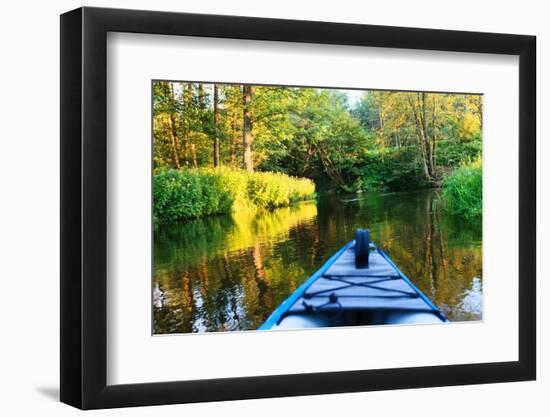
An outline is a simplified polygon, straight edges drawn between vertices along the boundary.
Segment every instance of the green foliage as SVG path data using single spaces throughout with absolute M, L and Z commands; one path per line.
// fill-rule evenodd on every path
M 278 207 L 287 206 L 293 202 L 315 198 L 315 184 L 309 179 L 292 177 L 282 173 L 262 172 L 251 173 L 243 170 L 224 168 L 214 169 L 210 168 L 200 169 L 191 169 L 183 168 L 179 170 L 169 169 L 158 170 L 153 176 L 153 191 L 154 195 L 153 216 L 155 223 L 165 223 L 217 214 L 228 213 L 246 208 L 268 210 Z
M 445 175 L 465 163 L 471 162 L 481 155 L 482 95 L 384 91 L 365 91 L 360 98 L 346 90 L 254 85 L 246 108 L 252 144 L 243 146 L 244 122 L 244 85 L 155 81 L 153 85 L 153 140 L 154 166 L 156 170 L 185 168 L 204 170 L 205 179 L 190 177 L 185 181 L 200 181 L 200 189 L 195 191 L 213 206 L 205 210 L 194 204 L 185 208 L 185 218 L 196 217 L 196 210 L 202 215 L 205 211 L 218 212 L 241 205 L 268 208 L 287 204 L 294 199 L 289 180 L 280 181 L 278 177 L 252 177 L 244 180 L 237 174 L 226 172 L 221 178 L 206 171 L 214 166 L 214 149 L 219 151 L 219 166 L 235 171 L 243 167 L 245 148 L 253 169 L 262 172 L 277 172 L 290 176 L 311 178 L 321 190 L 340 192 L 412 190 L 429 186 L 439 186 Z M 238 196 L 219 199 L 217 189 L 238 190 Z M 253 190 L 252 199 L 247 198 L 248 190 Z
M 257 172 L 248 175 L 248 198 L 254 206 L 260 209 L 272 209 L 278 207 L 286 206 L 293 202 L 314 197 L 315 193 L 315 184 L 310 179 L 292 177 L 285 174 L 268 172 Z
M 437 143 L 437 147 L 436 156 L 438 165 L 450 167 L 457 167 L 466 162 L 474 161 L 481 155 L 482 147 L 481 138 L 463 142 L 452 140 L 442 140 Z
M 284 174 L 268 173 L 253 173 L 249 175 L 248 182 L 248 195 L 253 205 L 262 209 L 272 209 L 278 207 L 285 206 L 290 203 L 289 196 L 289 189 L 284 180 Z
M 291 203 L 296 202 L 302 200 L 308 200 L 312 199 L 316 197 L 316 188 L 315 183 L 311 180 L 306 178 L 288 177 L 289 195 L 289 199 Z
M 451 214 L 455 214 L 469 219 L 481 217 L 482 212 L 482 174 L 481 159 L 477 159 L 474 163 L 462 166 L 456 170 L 444 180 L 443 187 L 443 198 L 446 208 Z
M 194 218 L 206 215 L 222 213 L 230 211 L 233 203 L 231 194 L 224 190 L 224 184 L 220 177 L 205 171 L 201 173 L 197 171 L 183 169 L 179 171 L 171 169 L 169 170 L 162 170 L 154 175 L 153 180 L 154 199 L 153 216 L 156 221 L 169 222 L 184 218 Z
M 400 191 L 412 189 L 418 189 L 426 187 L 427 183 L 423 176 L 418 164 L 415 160 L 415 154 L 414 149 L 407 147 L 400 148 L 388 148 L 381 151 L 377 150 L 367 151 L 363 157 L 362 164 L 357 171 L 357 178 L 346 191 L 350 192 L 365 191 Z
M 353 113 L 363 127 L 375 137 L 376 150 L 382 151 L 387 148 L 411 147 L 414 151 L 414 160 L 427 182 L 437 186 L 446 172 L 464 162 L 474 160 L 481 152 L 482 97 L 478 95 L 448 94 L 417 92 L 402 92 L 368 91 L 363 96 L 358 105 L 354 108 Z M 413 184 L 407 189 L 415 189 Z
M 309 177 L 318 182 L 328 179 L 334 187 L 343 187 L 352 180 L 351 170 L 358 161 L 363 151 L 369 144 L 369 136 L 350 112 L 345 96 L 340 92 L 330 90 L 302 89 L 290 89 L 283 102 L 285 106 L 276 106 L 276 99 L 268 106 L 274 110 L 268 118 L 258 118 L 255 153 L 258 165 L 262 170 L 281 171 L 291 175 Z M 268 93 L 258 88 L 256 93 L 264 100 Z

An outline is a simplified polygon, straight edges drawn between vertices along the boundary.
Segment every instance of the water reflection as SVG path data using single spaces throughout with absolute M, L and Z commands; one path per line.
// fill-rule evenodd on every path
M 159 228 L 155 232 L 154 257 L 155 269 L 153 287 L 154 333 L 176 333 L 245 330 L 256 329 L 273 310 L 339 248 L 352 239 L 356 228 L 369 227 L 376 243 L 385 250 L 400 268 L 453 320 L 479 320 L 482 313 L 482 276 L 481 223 L 464 222 L 446 215 L 439 208 L 436 190 L 385 195 L 371 195 L 360 198 L 330 197 L 262 214 L 246 212 L 207 218 Z

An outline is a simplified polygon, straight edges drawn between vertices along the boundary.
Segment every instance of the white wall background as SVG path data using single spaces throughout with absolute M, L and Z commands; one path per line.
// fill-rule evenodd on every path
M 59 226 L 59 14 L 82 5 L 79 1 L 61 0 L 54 3 L 32 1 L 4 2 L 1 15 L 0 116 L 0 187 L 3 197 L 0 206 L 0 274 L 3 285 L 0 299 L 2 342 L 0 346 L 0 415 L 76 415 L 77 411 L 58 402 Z M 542 163 L 550 154 L 549 144 L 541 139 L 549 134 L 548 123 L 542 120 L 550 98 L 550 88 L 541 75 L 548 70 L 550 30 L 544 2 L 529 0 L 509 2 L 464 0 L 460 2 L 416 1 L 354 2 L 350 0 L 302 2 L 287 0 L 264 2 L 253 0 L 205 0 L 190 2 L 163 0 L 88 1 L 85 5 L 316 20 L 531 34 L 538 36 L 538 130 L 539 144 L 538 215 L 539 297 L 538 320 L 539 378 L 536 382 L 335 395 L 100 411 L 93 415 L 193 415 L 256 416 L 312 414 L 319 416 L 332 416 L 344 413 L 423 416 L 427 413 L 445 416 L 518 415 L 541 416 L 549 414 L 550 406 L 546 394 L 550 389 L 550 366 L 548 361 L 550 308 L 543 295 L 550 292 L 548 279 L 550 268 L 543 258 L 550 248 L 550 220 L 542 213 L 550 209 L 549 192 L 544 186 L 550 175 L 549 164 Z

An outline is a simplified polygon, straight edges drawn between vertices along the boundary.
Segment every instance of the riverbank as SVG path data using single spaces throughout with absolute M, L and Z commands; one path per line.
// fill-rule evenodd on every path
M 480 218 L 482 215 L 482 173 L 481 158 L 470 164 L 464 165 L 457 169 L 445 178 L 442 185 L 442 194 L 446 210 L 451 214 L 460 216 L 469 219 Z
M 153 217 L 155 224 L 166 223 L 203 217 L 218 214 L 224 214 L 239 210 L 271 210 L 275 208 L 287 206 L 295 202 L 315 198 L 315 184 L 311 179 L 293 177 L 285 174 L 272 172 L 250 172 L 238 169 L 222 168 L 204 168 L 194 169 L 182 168 L 178 170 L 172 169 L 159 170 L 153 174 Z

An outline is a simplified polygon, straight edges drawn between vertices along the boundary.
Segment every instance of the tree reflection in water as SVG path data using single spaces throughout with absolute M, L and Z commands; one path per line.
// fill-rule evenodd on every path
M 482 267 L 481 222 L 468 222 L 448 216 L 439 207 L 436 190 L 382 195 L 369 195 L 362 198 L 331 197 L 259 214 L 244 212 L 226 216 L 217 216 L 161 227 L 155 230 L 153 296 L 154 334 L 246 330 L 254 329 L 264 321 L 270 313 L 337 250 L 352 239 L 356 228 L 369 228 L 377 245 L 384 249 L 405 274 L 453 320 L 479 320 L 482 316 Z

